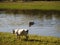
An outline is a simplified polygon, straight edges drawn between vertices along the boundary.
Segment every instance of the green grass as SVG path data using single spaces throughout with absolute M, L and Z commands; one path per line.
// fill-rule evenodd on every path
M 10 33 L 6 33 L 0 32 L 0 45 L 60 45 L 60 38 L 47 36 L 46 38 L 46 36 L 42 36 L 32 35 L 27 35 L 29 36 L 28 40 L 25 40 L 25 37 L 20 38 L 22 39 L 17 39 L 16 35 L 14 35 Z
M 43 1 L 37 2 L 39 1 L 35 2 L 37 1 L 33 2 L 0 2 L 0 9 L 19 9 L 17 10 L 21 9 L 19 10 L 24 9 L 26 9 L 24 10 L 28 9 L 31 10 L 29 9 L 34 9 L 47 10 L 60 10 L 60 1 L 49 1 L 51 2 L 47 1 Z

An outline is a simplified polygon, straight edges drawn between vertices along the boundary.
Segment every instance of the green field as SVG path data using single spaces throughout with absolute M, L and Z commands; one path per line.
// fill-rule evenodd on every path
M 27 35 L 29 36 L 28 40 L 25 40 L 25 37 L 23 37 L 19 39 L 15 36 L 17 35 L 13 35 L 12 33 L 6 33 L 0 32 L 0 45 L 60 45 L 60 38 L 47 36 L 46 38 L 46 36 L 42 36 L 32 35 Z
M 60 1 L 49 1 L 51 2 L 47 1 L 36 1 L 32 2 L 0 2 L 0 9 L 16 9 L 21 10 L 24 9 L 22 10 L 30 9 L 28 10 L 32 9 L 45 10 L 60 10 Z

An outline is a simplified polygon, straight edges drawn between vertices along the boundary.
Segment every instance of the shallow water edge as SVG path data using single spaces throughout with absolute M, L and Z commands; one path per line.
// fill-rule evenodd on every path
M 3 13 L 8 13 L 21 14 L 35 14 L 33 15 L 38 14 L 45 14 L 49 15 L 54 14 L 59 14 L 60 16 L 60 10 L 45 10 L 33 9 L 28 10 L 30 9 L 23 10 L 25 9 L 22 10 L 21 8 L 20 10 L 16 9 L 0 9 L 0 14 L 3 10 L 5 12 Z

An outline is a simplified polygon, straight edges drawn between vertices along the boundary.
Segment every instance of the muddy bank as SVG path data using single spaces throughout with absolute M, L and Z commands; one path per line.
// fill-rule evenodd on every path
M 4 13 L 2 12 L 7 13 L 20 14 L 31 14 L 35 15 L 35 14 L 39 15 L 40 14 L 44 14 L 49 15 L 56 14 L 60 15 L 60 10 L 39 10 L 35 9 L 29 10 L 16 10 L 18 9 L 14 10 L 4 9 L 0 9 L 0 13 Z

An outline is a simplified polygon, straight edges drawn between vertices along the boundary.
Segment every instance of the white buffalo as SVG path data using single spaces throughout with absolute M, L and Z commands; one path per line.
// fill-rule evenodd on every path
M 19 36 L 20 39 L 20 36 L 25 36 L 27 40 L 28 38 L 28 29 L 14 29 L 13 32 L 13 34 L 17 34 L 15 35 Z

